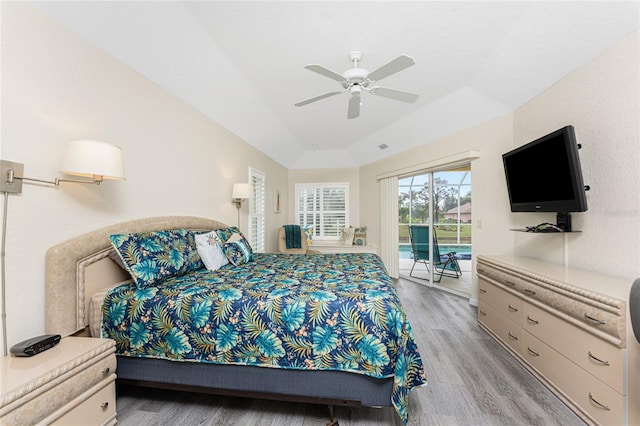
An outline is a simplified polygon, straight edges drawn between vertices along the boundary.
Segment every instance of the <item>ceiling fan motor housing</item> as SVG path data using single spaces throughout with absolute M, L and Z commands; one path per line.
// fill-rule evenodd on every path
M 348 88 L 356 84 L 358 84 L 366 87 L 368 85 L 368 81 L 366 81 L 369 71 L 365 69 L 361 68 L 353 68 L 344 72 L 343 75 L 347 81 L 343 82 L 343 87 Z

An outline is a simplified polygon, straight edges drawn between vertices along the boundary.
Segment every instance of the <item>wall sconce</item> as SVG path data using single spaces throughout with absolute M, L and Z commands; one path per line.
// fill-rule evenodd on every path
M 71 175 L 91 178 L 91 180 L 67 179 L 42 180 L 23 176 L 23 164 L 0 159 L 0 168 L 2 179 L 0 183 L 0 191 L 8 193 L 22 193 L 22 182 L 26 181 L 59 186 L 61 182 L 100 184 L 104 179 L 125 180 L 121 148 L 105 142 L 90 140 L 71 140 L 67 147 L 62 166 L 61 173 Z
M 9 194 L 21 194 L 23 181 L 59 186 L 61 182 L 100 184 L 105 179 L 125 180 L 121 148 L 104 142 L 89 140 L 73 140 L 68 144 L 63 163 L 61 173 L 69 175 L 91 178 L 86 180 L 66 179 L 43 180 L 23 176 L 24 164 L 0 159 L 0 191 L 4 196 L 1 251 L 0 260 L 2 273 L 1 278 L 2 303 L 1 310 L 3 345 L 3 355 L 7 356 L 6 308 L 5 285 L 5 254 L 7 210 Z
M 238 226 L 240 226 L 240 214 L 239 212 L 243 201 L 250 198 L 253 198 L 253 185 L 246 183 L 237 183 L 233 185 L 232 196 L 232 201 L 236 206 L 238 213 Z

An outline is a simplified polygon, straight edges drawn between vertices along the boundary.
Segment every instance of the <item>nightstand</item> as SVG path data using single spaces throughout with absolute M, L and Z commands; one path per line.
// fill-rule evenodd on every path
M 115 373 L 116 369 L 115 342 L 109 339 L 102 339 L 83 337 L 67 337 L 62 339 L 58 345 L 46 351 L 31 357 L 15 357 L 9 356 L 2 358 L 0 365 L 0 425 L 24 425 L 38 423 L 64 425 L 112 425 L 116 423 Z

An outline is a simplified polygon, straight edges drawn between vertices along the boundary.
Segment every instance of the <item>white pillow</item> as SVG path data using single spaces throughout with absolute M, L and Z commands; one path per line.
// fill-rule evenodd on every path
M 211 231 L 204 234 L 196 234 L 195 237 L 197 251 L 201 258 L 206 268 L 211 271 L 214 271 L 229 263 L 229 262 L 222 249 L 218 235 L 215 231 Z
M 342 228 L 341 233 L 340 240 L 343 245 L 353 245 L 353 243 L 355 232 L 355 228 L 350 227 L 348 228 Z

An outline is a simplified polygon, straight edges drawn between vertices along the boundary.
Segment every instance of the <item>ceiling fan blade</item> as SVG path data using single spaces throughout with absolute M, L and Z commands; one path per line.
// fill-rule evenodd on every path
M 412 93 L 389 88 L 376 86 L 369 89 L 370 94 L 384 97 L 404 102 L 411 103 L 416 101 L 419 97 L 419 95 Z
M 360 111 L 360 104 L 361 100 L 359 95 L 352 95 L 349 101 L 347 119 L 351 119 L 359 117 Z
M 325 67 L 321 65 L 317 64 L 308 64 L 304 68 L 335 80 L 342 83 L 347 81 L 344 76 Z
M 397 58 L 377 69 L 369 73 L 367 79 L 371 81 L 378 81 L 388 76 L 403 70 L 415 64 L 414 59 L 406 55 L 402 55 Z
M 335 92 L 330 92 L 311 98 L 301 101 L 296 103 L 295 106 L 303 106 L 313 102 L 315 102 L 344 92 L 340 91 L 333 91 Z

